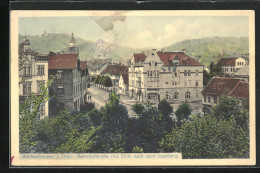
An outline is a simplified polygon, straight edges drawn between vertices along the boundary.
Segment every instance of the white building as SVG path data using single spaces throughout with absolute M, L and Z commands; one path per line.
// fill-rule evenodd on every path
M 119 93 L 125 95 L 129 94 L 128 93 L 128 73 L 125 73 L 120 75 L 119 84 Z
M 123 65 L 113 64 L 109 64 L 111 65 L 107 65 L 107 66 L 101 73 L 101 75 L 106 75 L 110 77 L 112 81 L 113 86 L 118 87 L 119 87 L 119 83 L 120 75 L 126 73 L 128 73 L 128 67 Z
M 246 64 L 246 60 L 244 58 L 240 57 L 234 57 L 232 58 L 221 58 L 216 65 L 222 68 L 223 72 L 226 74 L 232 75 L 233 74 L 236 72 Z
M 40 54 L 30 49 L 30 41 L 25 37 L 25 38 L 21 44 L 19 46 L 19 60 L 20 64 L 19 71 L 19 77 L 20 81 L 19 86 L 19 102 L 23 102 L 29 95 L 33 93 L 36 94 L 40 94 L 41 92 L 41 85 L 44 84 L 46 86 L 48 78 L 48 64 L 49 56 L 47 55 Z M 41 105 L 39 112 L 39 117 L 42 118 L 48 116 L 49 109 L 48 108 L 48 102 L 44 103 L 46 104 Z
M 171 52 L 157 51 L 154 49 L 145 53 L 134 54 L 129 67 L 129 96 L 132 97 L 141 102 L 146 102 L 148 101 L 152 104 L 158 103 L 161 99 L 166 99 L 174 108 L 176 110 L 178 105 L 184 101 L 190 104 L 194 112 L 202 112 L 201 97 L 201 92 L 203 88 L 203 65 L 198 62 L 184 53 L 182 52 Z

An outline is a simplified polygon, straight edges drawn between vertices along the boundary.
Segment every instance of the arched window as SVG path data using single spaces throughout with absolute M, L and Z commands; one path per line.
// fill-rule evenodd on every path
M 186 92 L 185 95 L 185 99 L 189 99 L 190 97 L 190 92 Z
M 176 92 L 174 93 L 174 97 L 172 97 L 176 100 L 179 99 L 179 94 L 180 93 Z
M 170 99 L 169 98 L 169 95 L 167 91 L 166 93 L 166 100 Z

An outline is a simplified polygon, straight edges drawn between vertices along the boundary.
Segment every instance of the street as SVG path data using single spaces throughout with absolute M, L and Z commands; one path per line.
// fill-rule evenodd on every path
M 109 92 L 105 90 L 98 88 L 92 85 L 90 86 L 92 87 L 88 88 L 88 92 L 90 92 L 92 97 L 91 96 L 91 101 L 95 103 L 95 107 L 98 109 L 99 109 L 106 104 L 107 99 L 108 101 L 109 96 Z M 120 100 L 121 104 L 123 104 L 127 109 L 128 113 L 130 117 L 137 117 L 132 109 L 132 105 L 133 105 L 137 102 L 133 99 L 131 99 L 124 95 L 120 95 Z

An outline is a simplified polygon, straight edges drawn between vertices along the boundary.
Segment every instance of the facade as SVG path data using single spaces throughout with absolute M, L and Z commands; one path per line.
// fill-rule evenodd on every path
M 55 54 L 57 53 L 50 53 L 49 68 L 49 75 L 54 75 L 55 79 L 51 87 L 52 94 L 55 95 L 52 106 L 54 106 L 50 110 L 50 114 L 53 114 L 55 107 L 65 108 L 66 109 L 72 111 L 72 110 L 76 111 L 80 111 L 80 106 L 86 102 L 87 88 L 87 75 L 88 71 L 86 67 L 86 61 L 81 61 L 79 57 L 79 53 L 73 33 L 72 32 L 71 37 L 69 44 L 69 47 L 62 50 L 61 53 Z
M 216 65 L 222 68 L 223 72 L 226 74 L 232 75 L 236 72 L 246 64 L 246 60 L 244 58 L 240 57 L 235 57 L 231 58 L 221 58 Z
M 81 104 L 85 103 L 86 99 L 86 94 L 87 90 L 86 85 L 86 61 L 80 61 L 77 54 L 51 54 L 49 62 L 49 75 L 54 75 L 55 79 L 51 87 L 52 92 L 55 96 L 56 104 L 69 110 L 74 110 L 79 111 Z
M 40 94 L 41 92 L 41 85 L 45 85 L 46 86 L 48 78 L 48 63 L 49 57 L 48 55 L 40 54 L 30 49 L 30 41 L 25 37 L 25 38 L 21 44 L 19 46 L 19 98 L 19 102 L 23 102 L 29 95 L 33 93 L 36 94 Z M 42 104 L 39 111 L 39 118 L 43 118 L 48 116 L 49 111 L 48 102 Z
M 240 105 L 243 106 L 247 101 L 248 103 L 249 95 L 249 84 L 248 82 L 244 82 L 240 79 L 239 78 L 221 77 L 214 77 L 203 90 L 202 92 L 203 98 L 202 96 L 203 112 L 207 112 L 211 111 L 212 107 L 218 104 L 221 96 L 228 96 L 236 98 L 240 101 Z
M 114 64 L 112 65 L 107 65 L 107 66 L 101 73 L 102 75 L 106 75 L 110 77 L 112 81 L 113 86 L 118 87 L 119 87 L 119 83 L 120 75 L 126 73 L 128 73 L 128 67 L 126 66 Z
M 201 92 L 203 88 L 203 65 L 198 62 L 184 53 L 182 52 L 171 52 L 157 51 L 154 49 L 144 53 L 134 54 L 129 67 L 129 96 L 141 102 L 146 102 L 148 101 L 152 104 L 157 104 L 160 100 L 165 99 L 176 109 L 179 104 L 184 101 L 190 104 L 194 112 L 202 112 L 201 99 Z
M 128 93 L 128 73 L 125 73 L 120 75 L 119 84 L 119 90 L 120 94 L 127 95 Z

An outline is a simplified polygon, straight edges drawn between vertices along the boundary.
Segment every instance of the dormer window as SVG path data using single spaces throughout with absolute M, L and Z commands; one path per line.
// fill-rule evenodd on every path
M 154 53 L 151 53 L 152 56 L 154 56 Z

